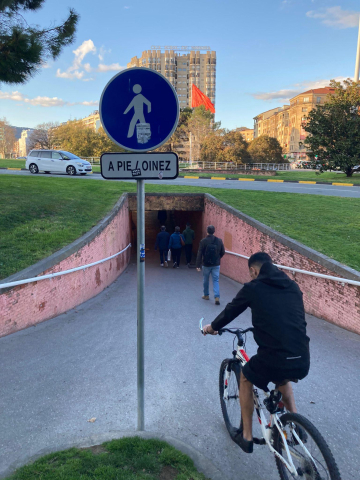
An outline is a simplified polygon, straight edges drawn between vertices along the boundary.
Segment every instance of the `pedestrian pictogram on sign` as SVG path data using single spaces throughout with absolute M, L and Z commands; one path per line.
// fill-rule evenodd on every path
M 147 105 L 147 113 L 150 114 L 151 112 L 151 103 L 141 94 L 142 88 L 140 85 L 136 84 L 133 88 L 133 90 L 136 95 L 131 102 L 123 114 L 127 114 L 133 107 L 134 111 L 134 114 L 130 123 L 127 137 L 129 138 L 133 136 L 136 125 L 137 129 L 137 139 L 138 143 L 146 143 L 150 138 L 151 132 L 150 128 L 150 124 L 145 122 L 144 111 L 144 105 Z M 137 128 L 141 125 L 142 128 L 148 126 L 149 132 L 149 136 L 140 137 L 142 136 L 142 132 L 141 128 Z M 138 120 L 140 123 L 137 125 Z M 139 136 L 141 139 L 139 142 Z

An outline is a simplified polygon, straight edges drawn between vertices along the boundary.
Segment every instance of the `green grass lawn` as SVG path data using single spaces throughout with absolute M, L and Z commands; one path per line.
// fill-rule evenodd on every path
M 0 278 L 4 278 L 46 257 L 78 238 L 99 222 L 111 209 L 123 192 L 134 192 L 137 185 L 123 182 L 105 182 L 94 180 L 69 179 L 65 177 L 58 178 L 9 176 L 0 175 Z M 285 234 L 324 254 L 360 271 L 360 199 L 300 194 L 203 188 L 186 186 L 146 185 L 146 192 L 208 192 L 225 202 L 276 230 Z
M 9 159 L 0 159 L 0 168 L 25 168 L 25 160 Z
M 205 476 L 197 471 L 191 459 L 165 442 L 155 439 L 145 440 L 138 437 L 129 437 L 105 443 L 100 446 L 83 449 L 74 448 L 67 450 L 50 454 L 39 459 L 32 464 L 18 469 L 8 480 L 96 480 L 158 480 L 162 479 L 171 480 L 206 480 Z

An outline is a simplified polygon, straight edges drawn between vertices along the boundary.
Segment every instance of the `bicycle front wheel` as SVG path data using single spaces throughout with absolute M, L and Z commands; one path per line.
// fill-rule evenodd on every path
M 226 427 L 230 434 L 233 435 L 237 429 L 239 429 L 241 425 L 241 412 L 239 400 L 240 375 L 241 367 L 240 362 L 229 359 L 225 359 L 221 364 L 219 376 L 219 390 L 221 406 L 222 411 Z
M 281 480 L 289 480 L 294 478 L 302 478 L 305 480 L 341 480 L 340 474 L 334 458 L 326 442 L 320 433 L 311 422 L 301 415 L 293 413 L 286 413 L 280 417 L 284 435 L 290 452 L 291 457 L 298 474 L 298 477 L 291 474 L 281 459 L 275 456 L 276 463 Z M 287 460 L 288 460 L 282 438 L 276 427 L 274 427 L 273 447 Z M 294 428 L 304 446 L 304 447 L 299 444 L 293 434 Z

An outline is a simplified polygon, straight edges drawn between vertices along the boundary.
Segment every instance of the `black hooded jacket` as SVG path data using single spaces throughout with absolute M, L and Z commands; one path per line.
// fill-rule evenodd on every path
M 245 284 L 233 300 L 225 308 L 211 324 L 212 328 L 216 331 L 224 327 L 249 307 L 252 311 L 252 321 L 254 329 L 254 338 L 258 346 L 258 355 L 271 366 L 284 369 L 301 368 L 308 366 L 310 361 L 309 348 L 309 339 L 306 334 L 306 324 L 302 293 L 296 282 L 292 280 L 284 273 L 272 264 L 268 262 L 263 264 L 257 278 Z

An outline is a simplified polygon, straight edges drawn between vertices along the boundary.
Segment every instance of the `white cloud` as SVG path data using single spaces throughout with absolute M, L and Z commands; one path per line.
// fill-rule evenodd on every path
M 99 102 L 97 101 L 83 101 L 85 102 L 76 103 L 78 104 L 88 106 L 94 106 L 98 105 Z
M 110 54 L 111 53 L 111 49 L 107 50 L 102 46 L 101 48 L 100 46 L 98 57 L 101 63 L 102 61 L 103 63 L 104 58 L 106 54 Z
M 34 98 L 30 98 L 23 94 L 17 91 L 11 92 L 6 92 L 0 91 L 0 99 L 16 101 L 17 102 L 24 102 L 19 105 L 27 104 L 35 106 L 50 107 L 81 105 L 88 106 L 92 106 L 99 105 L 97 101 L 70 102 L 62 100 L 61 98 L 56 97 L 38 96 Z
M 124 9 L 130 9 L 132 7 L 128 6 L 124 6 Z
M 76 79 L 82 79 L 84 75 L 84 72 L 75 71 L 73 72 L 69 71 L 69 68 L 67 71 L 63 72 L 62 73 L 60 69 L 57 69 L 56 76 L 60 78 L 71 79 L 71 80 Z
M 251 95 L 256 99 L 264 101 L 270 101 L 277 100 L 283 102 L 289 102 L 289 99 L 305 91 L 324 87 L 329 86 L 330 80 L 325 78 L 324 80 L 310 81 L 305 81 L 294 85 L 292 88 L 269 92 L 265 92 L 255 93 Z M 348 77 L 336 77 L 335 80 L 341 82 Z
M 101 64 L 101 62 L 98 66 L 97 71 L 101 72 L 114 71 L 119 71 L 124 69 L 125 67 L 120 66 L 120 64 L 118 63 L 114 63 L 109 65 Z
M 67 70 L 63 72 L 59 69 L 57 71 L 56 76 L 60 78 L 72 79 L 77 79 L 82 80 L 84 75 L 84 71 L 80 71 L 84 68 L 88 72 L 87 68 L 91 69 L 90 64 L 84 64 L 87 66 L 83 66 L 82 63 L 86 55 L 90 53 L 95 54 L 97 50 L 92 40 L 90 39 L 83 42 L 78 48 L 73 51 L 75 57 L 71 66 Z
M 76 49 L 73 52 L 75 56 L 72 64 L 66 71 L 61 71 L 61 69 L 57 69 L 56 76 L 60 78 L 68 79 L 72 80 L 76 79 L 81 80 L 86 82 L 94 80 L 93 78 L 89 78 L 85 76 L 86 73 L 97 72 L 119 71 L 125 69 L 118 63 L 114 63 L 107 65 L 103 63 L 104 57 L 107 54 L 111 52 L 111 49 L 107 50 L 102 46 L 98 51 L 91 39 L 85 41 Z M 82 63 L 86 55 L 90 53 L 94 54 L 98 52 L 100 62 L 97 67 L 93 67 L 88 63 Z
M 342 29 L 356 27 L 359 25 L 359 12 L 344 10 L 342 10 L 341 6 L 335 6 L 333 7 L 323 8 L 316 11 L 308 11 L 306 14 L 309 18 L 320 19 L 323 24 L 327 26 Z

